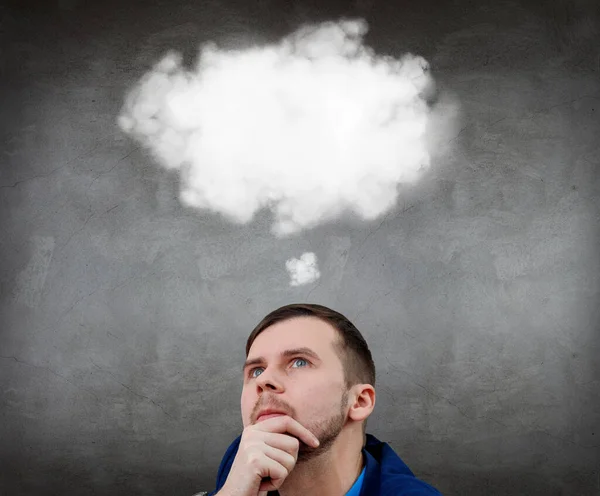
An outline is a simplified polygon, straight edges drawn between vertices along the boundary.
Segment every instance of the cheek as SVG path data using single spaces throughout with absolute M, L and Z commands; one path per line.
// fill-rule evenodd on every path
M 305 413 L 312 418 L 321 418 L 330 416 L 333 408 L 338 408 L 340 395 L 338 391 L 328 386 L 324 386 L 322 382 L 318 382 L 303 389 L 303 394 L 296 399 L 301 411 Z M 313 398 L 308 403 L 304 398 Z
M 247 392 L 242 392 L 240 405 L 241 407 L 241 412 L 244 428 L 250 421 L 250 417 L 253 409 L 255 405 L 255 403 Z

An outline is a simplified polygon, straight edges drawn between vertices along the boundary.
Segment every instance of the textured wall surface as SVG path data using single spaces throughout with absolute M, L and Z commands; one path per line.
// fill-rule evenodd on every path
M 481 2 L 461 0 L 440 3 L 367 1 L 319 7 L 317 2 L 234 2 L 61 0 L 38 5 L 26 1 L 0 7 L 1 37 L 0 307 L 0 493 L 8 495 L 101 494 L 190 495 L 213 487 L 220 457 L 241 428 L 239 400 L 245 339 L 254 325 L 273 308 L 295 301 L 320 302 L 346 314 L 366 336 L 378 369 L 377 406 L 368 430 L 392 445 L 416 474 L 448 495 L 600 495 L 600 254 L 599 249 L 600 51 L 597 2 Z M 285 240 L 273 239 L 266 214 L 247 226 L 233 226 L 220 217 L 183 208 L 177 197 L 179 178 L 162 170 L 114 123 L 127 89 L 168 49 L 181 50 L 191 61 L 200 42 L 211 40 L 235 46 L 285 35 L 301 21 L 332 18 L 344 12 L 362 13 L 371 25 L 367 42 L 379 52 L 399 55 L 410 50 L 429 59 L 438 87 L 460 101 L 463 119 L 447 153 L 440 153 L 424 180 L 403 192 L 396 210 L 372 223 L 334 222 Z M 320 255 L 321 279 L 310 286 L 289 287 L 283 266 L 286 258 L 307 249 Z

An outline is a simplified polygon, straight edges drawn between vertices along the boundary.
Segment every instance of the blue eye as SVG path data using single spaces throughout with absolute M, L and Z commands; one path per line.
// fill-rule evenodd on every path
M 262 369 L 262 367 L 254 367 L 256 368 L 252 368 L 249 372 L 249 377 L 251 378 L 255 378 L 259 376 L 255 375 L 254 376 L 254 371 L 259 370 L 257 369 Z M 292 363 L 296 363 L 297 361 L 301 361 L 306 363 L 307 365 L 308 363 L 309 362 L 305 359 L 301 358 L 295 358 Z
M 307 363 L 308 362 L 304 359 L 302 358 L 298 358 L 293 361 L 296 362 L 299 360 Z

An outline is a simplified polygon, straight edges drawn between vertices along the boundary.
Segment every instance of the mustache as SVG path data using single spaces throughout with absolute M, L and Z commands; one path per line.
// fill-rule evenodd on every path
M 256 416 L 260 410 L 267 409 L 280 410 L 284 412 L 289 416 L 293 416 L 293 411 L 289 406 L 282 402 L 270 400 L 263 402 L 258 402 L 255 407 L 253 411 L 253 418 L 256 418 Z

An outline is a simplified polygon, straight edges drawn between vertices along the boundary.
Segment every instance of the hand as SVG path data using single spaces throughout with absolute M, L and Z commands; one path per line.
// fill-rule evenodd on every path
M 268 491 L 273 491 L 279 489 L 296 464 L 299 448 L 300 440 L 310 446 L 317 447 L 320 443 L 313 434 L 298 422 L 286 414 L 268 419 L 246 427 L 243 431 L 237 453 L 226 481 L 220 493 L 238 496 L 266 496 Z

